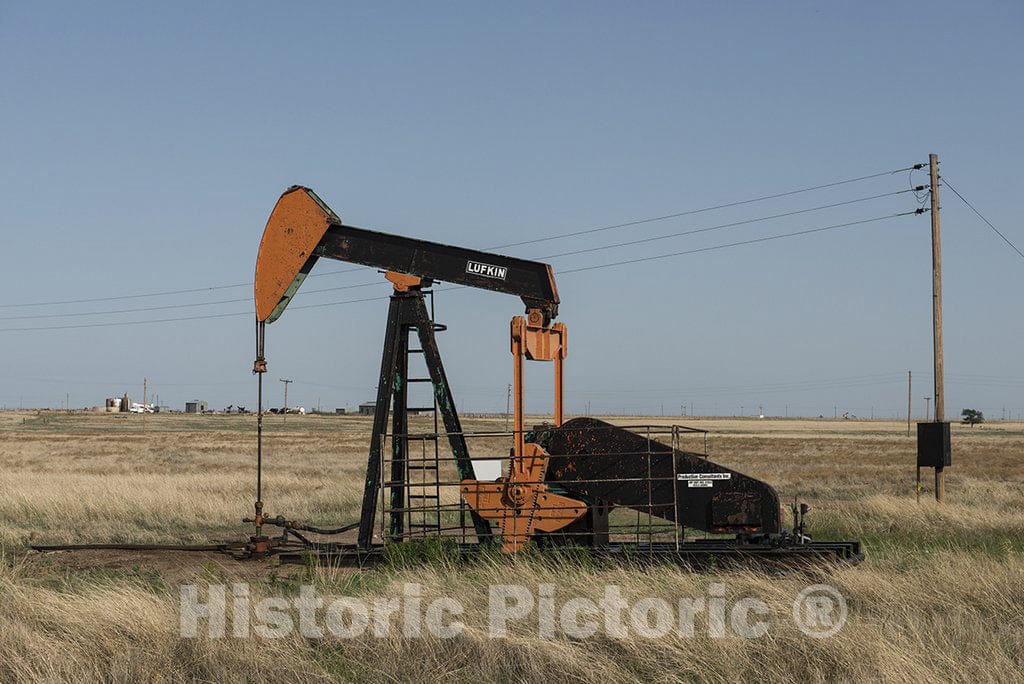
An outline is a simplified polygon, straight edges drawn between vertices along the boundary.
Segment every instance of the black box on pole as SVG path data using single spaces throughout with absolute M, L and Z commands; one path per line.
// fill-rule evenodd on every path
M 922 422 L 917 424 L 917 466 L 937 468 L 951 466 L 951 449 L 950 422 Z

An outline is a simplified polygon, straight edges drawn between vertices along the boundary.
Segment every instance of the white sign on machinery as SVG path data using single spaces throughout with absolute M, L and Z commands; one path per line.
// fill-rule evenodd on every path
M 682 481 L 686 481 L 689 488 L 712 488 L 714 481 L 729 480 L 732 474 L 727 472 L 711 472 L 709 473 L 677 473 L 677 480 Z

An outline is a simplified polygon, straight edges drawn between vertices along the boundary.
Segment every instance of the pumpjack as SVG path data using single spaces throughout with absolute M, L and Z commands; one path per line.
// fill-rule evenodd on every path
M 277 201 L 262 236 L 255 271 L 256 357 L 253 371 L 259 378 L 257 481 L 252 549 L 257 553 L 281 552 L 281 540 L 298 539 L 308 548 L 341 561 L 373 559 L 386 544 L 431 534 L 454 537 L 467 554 L 493 544 L 512 554 L 529 545 L 574 544 L 602 553 L 635 552 L 689 560 L 712 556 L 825 557 L 851 561 L 862 559 L 858 542 L 813 542 L 804 533 L 805 506 L 793 506 L 793 528 L 783 529 L 779 494 L 767 483 L 710 461 L 705 453 L 681 449 L 680 435 L 694 430 L 677 426 L 629 429 L 591 418 L 564 419 L 564 365 L 567 353 L 567 327 L 557 319 L 560 302 L 552 267 L 544 263 L 349 226 L 309 188 L 293 185 Z M 262 497 L 262 376 L 266 372 L 265 329 L 280 317 L 318 261 L 325 258 L 378 268 L 392 285 L 359 523 L 328 530 L 265 515 Z M 437 281 L 520 297 L 526 312 L 511 319 L 510 334 L 513 368 L 511 449 L 498 479 L 478 478 L 469 445 L 475 434 L 464 432 L 434 334 L 445 328 L 434 321 L 426 298 Z M 554 362 L 554 414 L 551 422 L 529 428 L 525 425 L 524 366 L 527 361 Z M 436 425 L 433 433 L 409 434 L 409 415 L 432 409 Z M 430 384 L 433 407 L 409 407 L 409 389 L 418 382 Z M 356 543 L 312 542 L 303 533 L 333 534 L 358 529 Z M 421 353 L 428 377 L 410 378 L 409 358 Z M 421 445 L 433 442 L 433 457 L 417 458 L 411 445 Z M 265 537 L 264 526 L 281 526 L 284 537 Z M 633 528 L 624 533 L 622 520 L 629 520 Z M 451 455 L 441 458 L 443 441 Z

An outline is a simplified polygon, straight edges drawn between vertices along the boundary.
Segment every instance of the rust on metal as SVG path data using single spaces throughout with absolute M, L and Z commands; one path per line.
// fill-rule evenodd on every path
M 683 451 L 636 433 L 593 418 L 574 418 L 559 428 L 535 427 L 534 436 L 551 454 L 545 480 L 562 488 L 570 495 L 642 511 L 687 527 L 713 533 L 777 533 L 781 531 L 779 495 L 766 483 L 708 460 L 704 454 Z
M 281 195 L 269 218 L 261 240 L 256 266 L 254 289 L 257 321 L 273 322 L 279 317 L 317 260 L 316 249 L 331 223 L 340 223 L 340 219 L 309 189 L 301 186 L 293 186 Z

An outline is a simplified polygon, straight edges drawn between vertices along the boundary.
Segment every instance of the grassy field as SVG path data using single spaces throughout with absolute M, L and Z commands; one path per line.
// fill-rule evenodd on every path
M 687 681 L 880 679 L 1004 681 L 1018 677 L 1024 644 L 1024 424 L 996 423 L 975 427 L 954 426 L 954 466 L 947 472 L 947 504 L 938 507 L 927 492 L 917 504 L 914 494 L 915 441 L 907 437 L 905 424 L 877 421 L 691 419 L 688 424 L 711 430 L 710 458 L 773 484 L 785 502 L 796 496 L 812 505 L 808 529 L 815 537 L 863 540 L 868 559 L 856 567 L 822 567 L 782 573 L 733 568 L 693 572 L 667 566 L 608 565 L 570 557 L 488 558 L 463 566 L 438 553 L 431 563 L 395 560 L 384 568 L 360 573 L 329 568 L 281 567 L 204 555 L 33 553 L 26 544 L 70 542 L 192 542 L 243 537 L 251 531 L 240 519 L 251 514 L 254 482 L 255 436 L 252 416 L 150 415 L 143 433 L 140 416 L 111 414 L 0 412 L 0 542 L 5 560 L 0 577 L 0 679 L 283 681 L 351 680 L 534 681 L 559 677 L 574 681 Z M 452 639 L 365 635 L 350 639 L 180 637 L 178 585 L 249 581 L 253 598 L 292 595 L 308 583 L 324 596 L 351 596 L 369 600 L 402 596 L 405 583 L 420 583 L 424 598 L 452 597 L 466 606 L 464 633 Z M 535 588 L 554 583 L 558 598 L 600 597 L 605 585 L 616 585 L 629 599 L 707 597 L 712 584 L 724 584 L 727 601 L 752 596 L 770 606 L 768 634 L 754 640 L 712 634 L 706 619 L 698 619 L 693 637 L 674 632 L 656 639 L 599 634 L 587 639 L 541 635 L 535 620 L 515 623 L 506 639 L 489 638 L 484 610 L 489 585 L 513 583 Z M 328 525 L 357 519 L 371 423 L 363 417 L 271 417 L 267 421 L 264 499 L 269 513 Z M 809 639 L 786 617 L 799 590 L 815 582 L 834 585 L 848 601 L 849 620 L 838 636 Z M 466 430 L 502 429 L 503 419 L 469 418 Z

